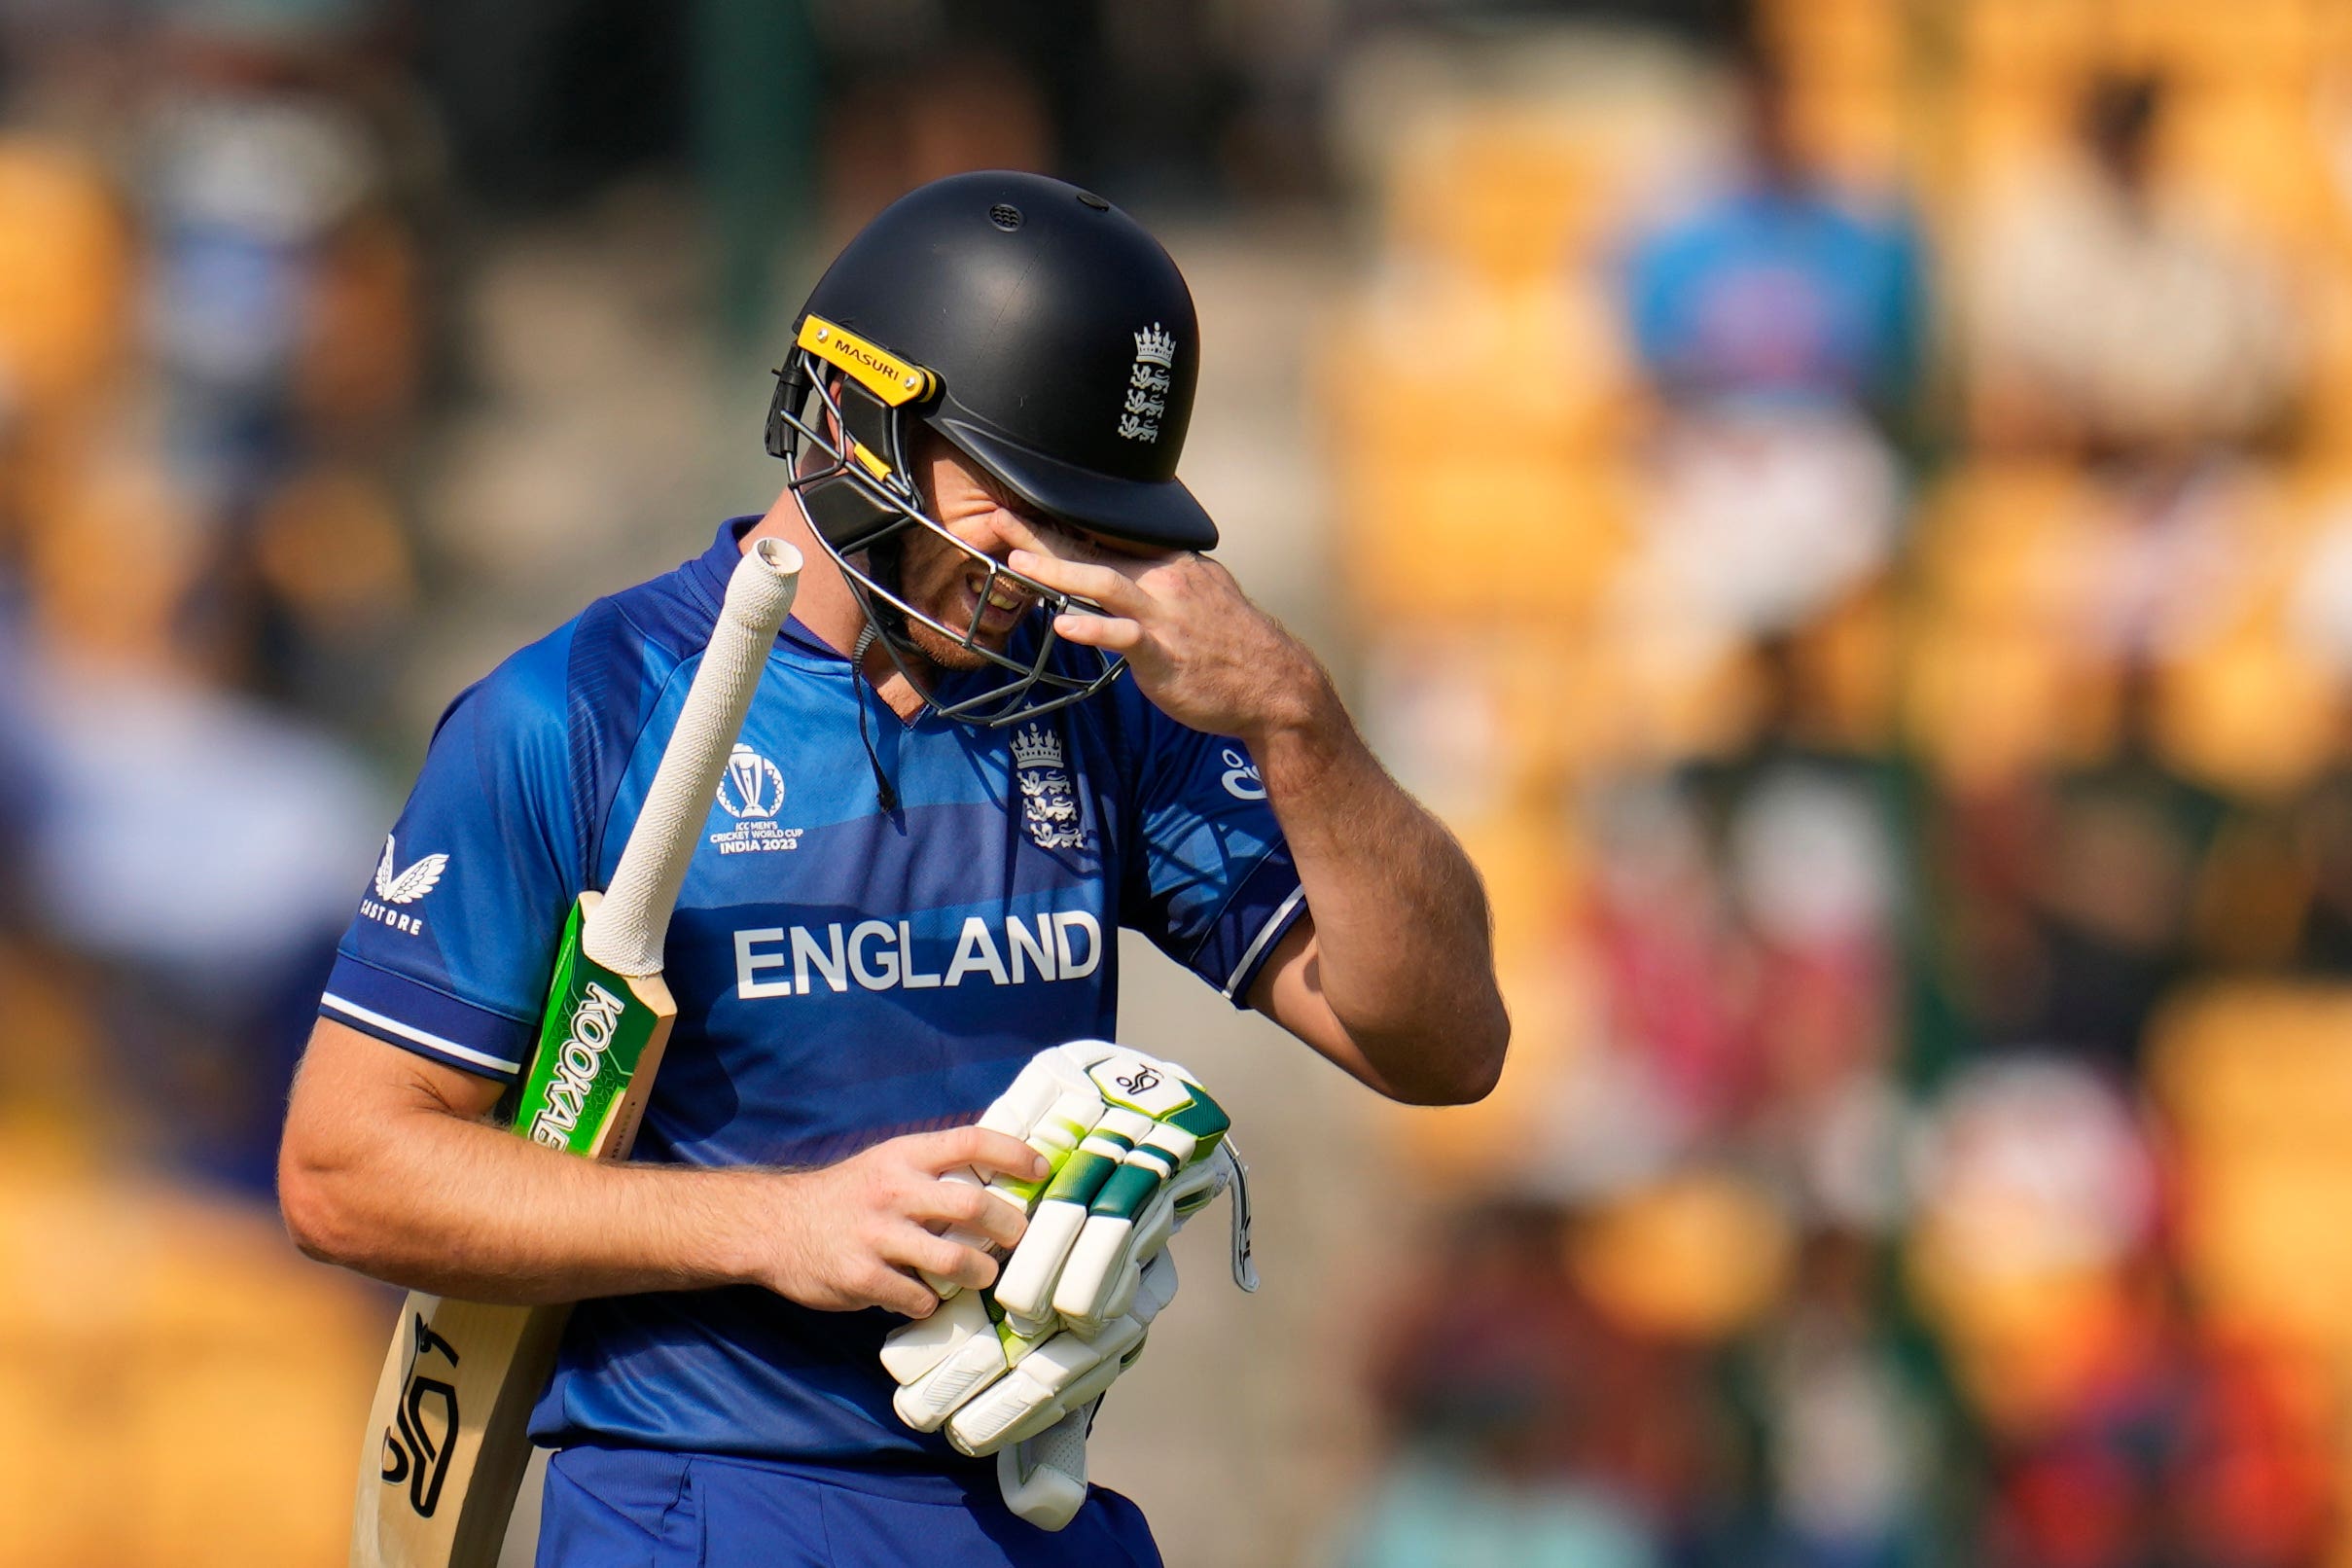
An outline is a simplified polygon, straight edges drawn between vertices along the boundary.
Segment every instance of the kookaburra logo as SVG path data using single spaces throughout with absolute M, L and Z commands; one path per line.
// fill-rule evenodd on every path
M 1115 1077 L 1114 1082 L 1119 1087 L 1131 1095 L 1140 1095 L 1158 1087 L 1161 1081 L 1157 1069 L 1145 1064 L 1130 1074 Z
M 383 1433 L 381 1477 L 385 1485 L 407 1485 L 410 1508 L 420 1517 L 431 1518 L 437 1509 L 461 1423 L 456 1390 L 449 1380 L 424 1375 L 418 1365 L 430 1351 L 441 1355 L 453 1372 L 460 1359 L 456 1347 L 430 1328 L 421 1312 L 414 1315 L 414 1338 L 394 1426 Z
M 547 1104 L 532 1121 L 530 1138 L 552 1148 L 566 1149 L 596 1082 L 623 1008 L 621 1000 L 600 984 L 589 981 L 573 1014 L 570 1031 L 557 1052 L 554 1071 L 546 1090 Z
M 1115 432 L 1122 438 L 1155 444 L 1158 436 L 1158 422 L 1166 410 L 1165 394 L 1171 386 L 1173 363 L 1178 346 L 1177 339 L 1158 321 L 1132 335 L 1135 350 L 1128 386 Z

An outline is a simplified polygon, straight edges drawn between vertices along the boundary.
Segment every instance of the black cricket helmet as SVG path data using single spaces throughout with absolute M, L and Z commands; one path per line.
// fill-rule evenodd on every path
M 810 526 L 859 594 L 873 633 L 904 671 L 916 652 L 907 626 L 916 621 L 1002 670 L 1005 680 L 944 703 L 914 679 L 937 712 L 964 721 L 998 727 L 1082 699 L 1116 680 L 1124 660 L 1095 649 L 1071 659 L 1051 629 L 1055 613 L 1101 611 L 991 561 L 927 516 L 912 468 L 911 420 L 920 420 L 1044 519 L 1149 550 L 1207 550 L 1217 543 L 1215 524 L 1174 474 L 1192 410 L 1198 367 L 1197 320 L 1186 282 L 1165 250 L 1137 223 L 1100 197 L 1045 175 L 990 170 L 948 176 L 913 190 L 881 212 L 850 241 L 817 283 L 800 316 L 768 416 L 767 449 L 792 464 L 789 483 Z M 901 597 L 896 560 L 909 529 L 927 528 L 964 552 L 985 577 L 971 624 L 947 626 Z M 1003 584 L 1037 599 L 1038 635 L 991 650 L 976 634 L 989 593 Z

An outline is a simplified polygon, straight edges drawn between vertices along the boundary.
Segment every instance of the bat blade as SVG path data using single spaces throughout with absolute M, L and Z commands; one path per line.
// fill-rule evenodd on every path
M 677 1009 L 659 974 L 664 933 L 725 766 L 797 588 L 801 553 L 787 543 L 755 541 L 731 580 L 711 637 L 606 894 L 582 892 L 563 931 L 534 1063 L 517 1102 L 513 1130 L 552 1148 L 590 1158 L 624 1158 L 635 1139 Z M 495 1568 L 520 1479 L 530 1458 L 527 1416 L 552 1372 L 570 1307 L 495 1305 L 410 1294 L 380 1377 L 364 1440 L 354 1516 L 351 1568 Z
M 495 1568 L 531 1447 L 526 1431 L 529 1411 L 554 1362 L 569 1309 L 494 1305 L 411 1294 L 375 1391 L 355 1507 L 352 1562 L 356 1565 L 447 1564 L 454 1568 Z
M 553 1370 L 569 1305 L 495 1305 L 411 1292 L 407 1301 L 372 1404 L 354 1504 L 353 1568 L 495 1568 L 529 1452 L 528 1415 Z M 587 892 L 568 918 L 536 1055 L 514 1115 L 514 1131 L 555 1149 L 591 1158 L 624 1158 L 633 1142 L 675 1015 L 674 1004 L 660 977 L 621 977 L 581 949 L 581 931 L 601 899 Z

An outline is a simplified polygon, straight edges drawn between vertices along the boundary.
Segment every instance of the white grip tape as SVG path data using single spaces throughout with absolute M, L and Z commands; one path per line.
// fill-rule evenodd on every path
M 746 551 L 728 583 L 724 602 L 642 810 L 630 833 L 611 884 L 583 925 L 582 949 L 596 963 L 622 976 L 646 978 L 660 973 L 667 925 L 717 789 L 776 635 L 791 610 L 802 562 L 799 550 L 779 540 L 762 538 Z

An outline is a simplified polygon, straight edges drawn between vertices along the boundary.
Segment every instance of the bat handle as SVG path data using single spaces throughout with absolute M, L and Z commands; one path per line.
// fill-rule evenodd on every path
M 796 547 L 776 539 L 760 539 L 744 553 L 728 584 L 723 605 L 641 812 L 628 837 L 611 884 L 583 925 L 581 949 L 595 962 L 622 976 L 646 977 L 660 973 L 667 925 L 718 787 L 777 633 L 790 611 L 803 559 Z

